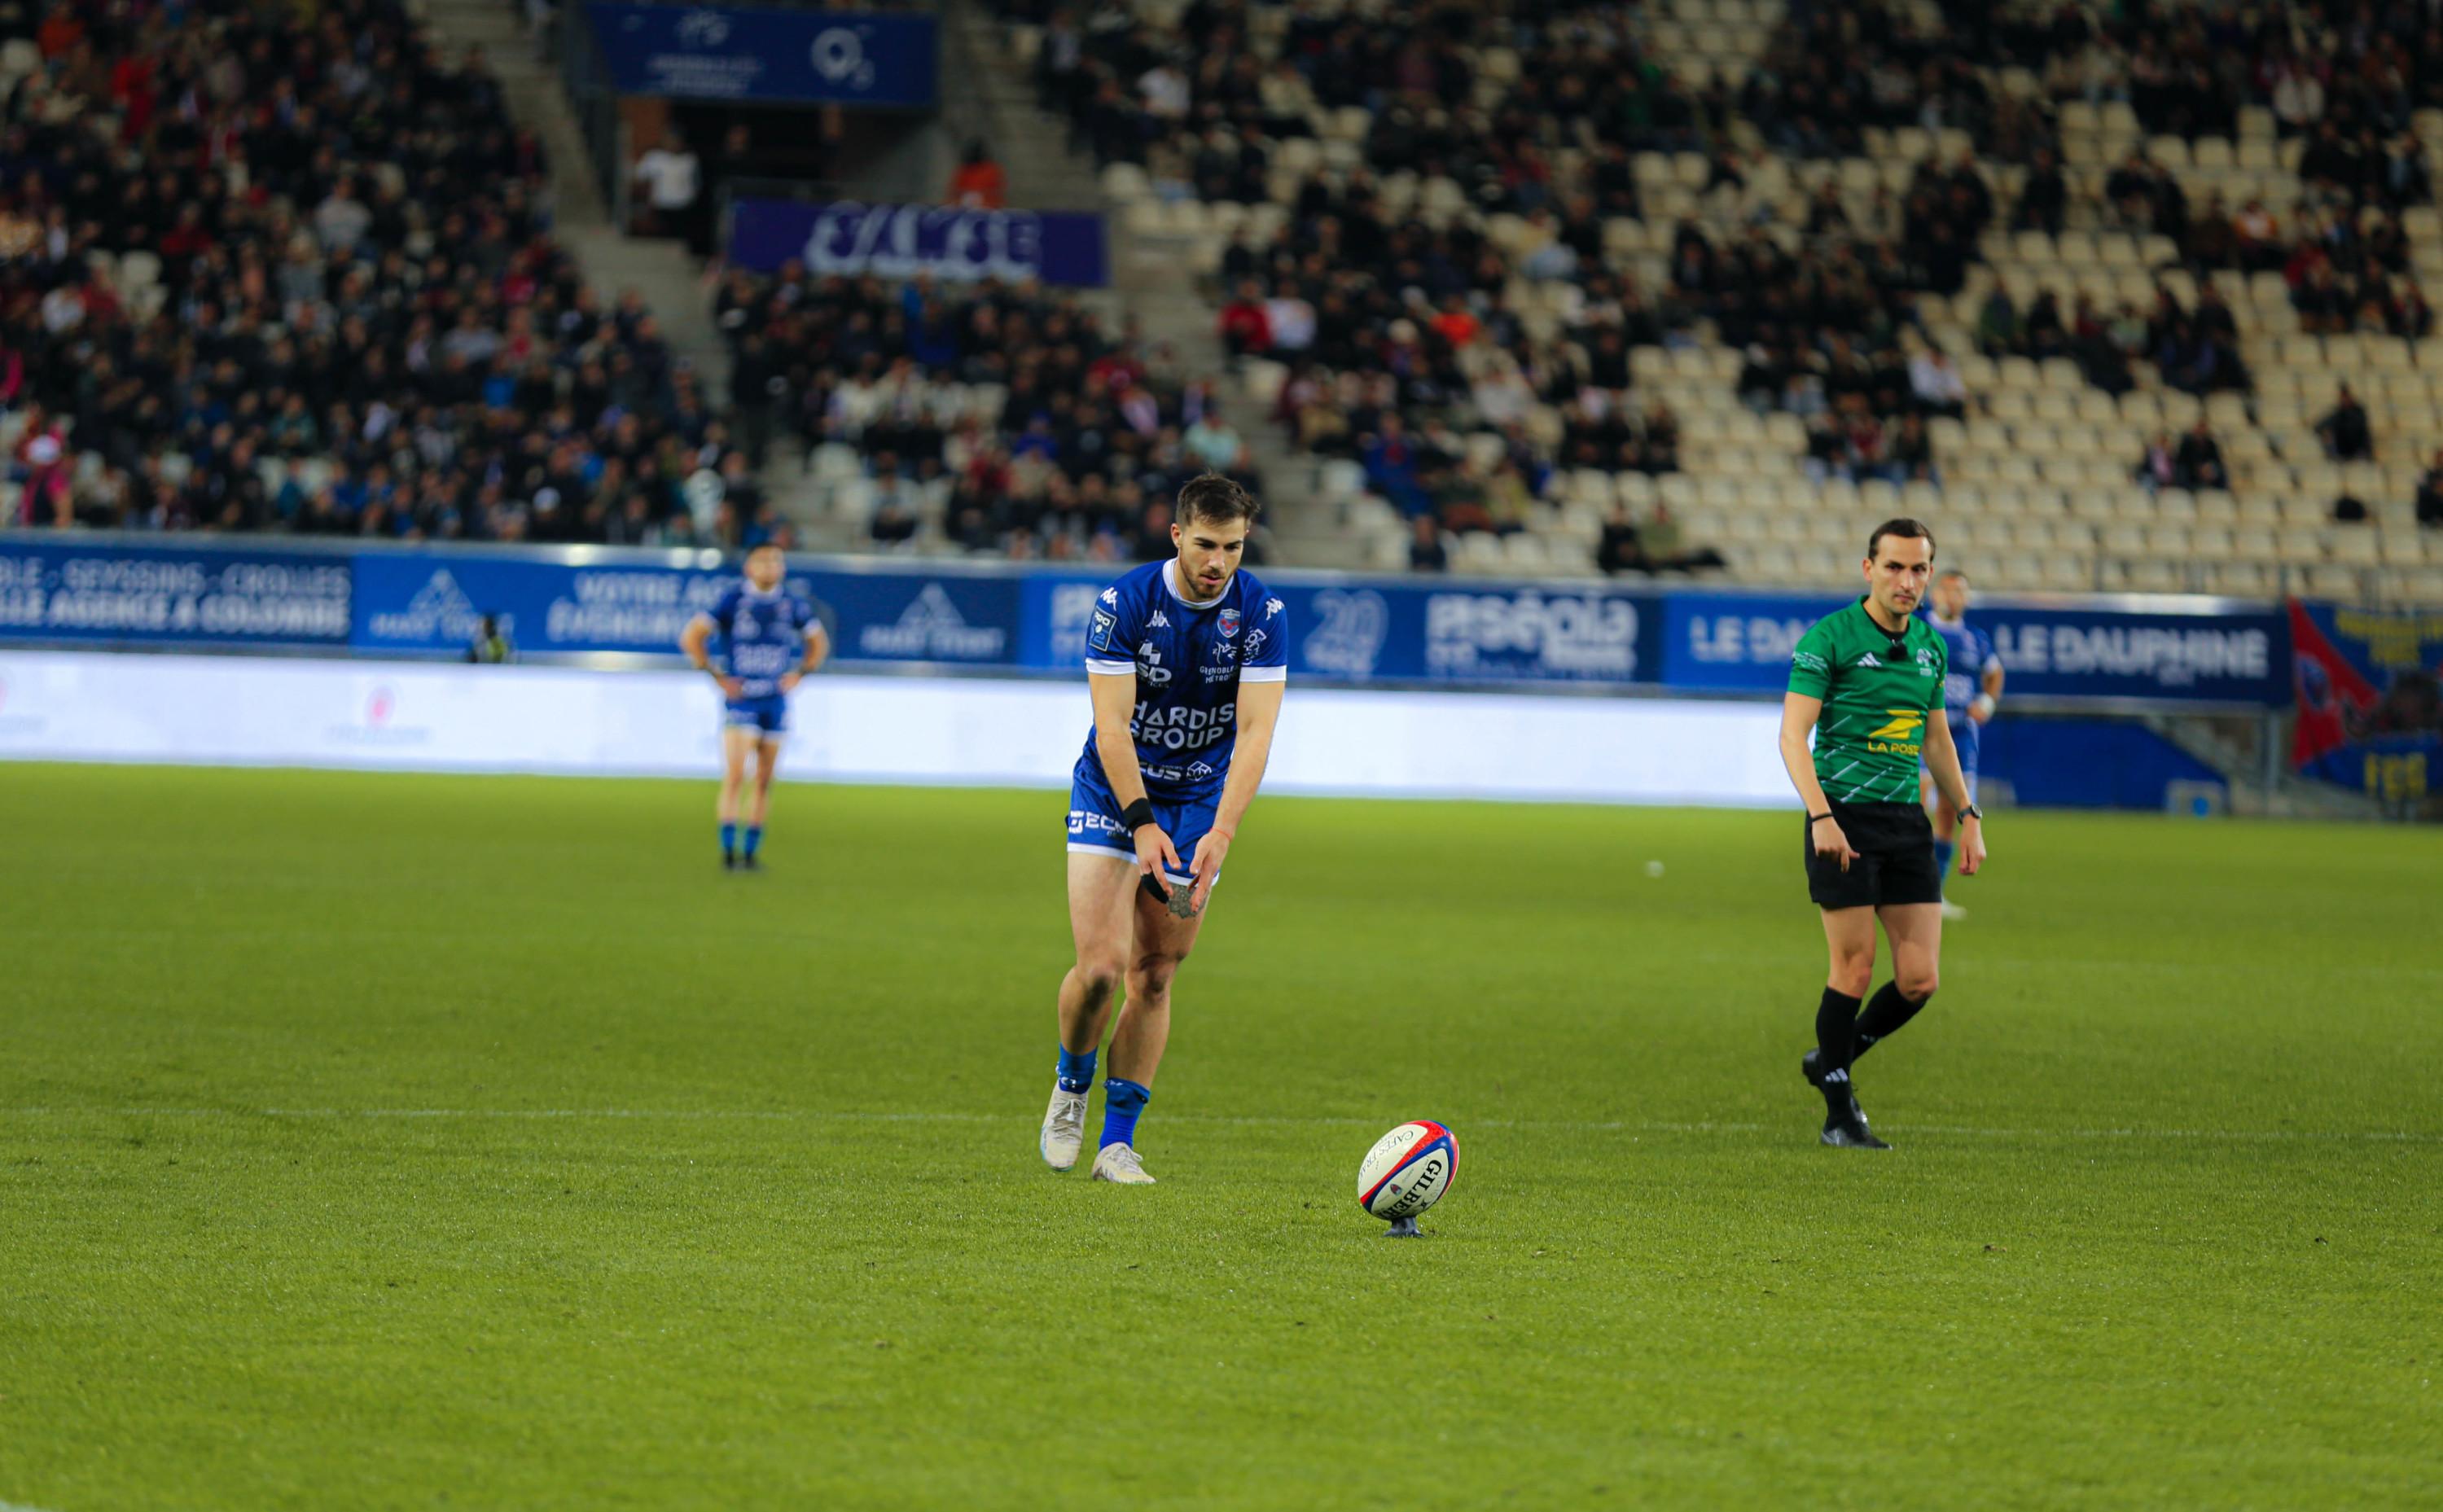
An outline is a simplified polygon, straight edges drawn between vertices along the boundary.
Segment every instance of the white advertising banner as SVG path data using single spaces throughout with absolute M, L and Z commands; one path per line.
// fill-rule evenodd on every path
M 0 758 L 708 777 L 718 765 L 718 695 L 707 678 L 680 672 L 56 652 L 0 652 Z M 1340 691 L 1292 687 L 1266 787 L 1276 792 L 1761 806 L 1793 803 L 1775 748 L 1778 706 L 1761 703 L 1485 694 Z M 1065 785 L 1090 722 L 1086 690 L 1080 683 L 817 676 L 794 698 L 783 779 L 1056 787 Z

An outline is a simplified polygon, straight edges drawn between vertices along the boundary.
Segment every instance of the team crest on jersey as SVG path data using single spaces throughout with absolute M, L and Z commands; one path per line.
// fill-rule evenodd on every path
M 1219 633 L 1225 638 L 1235 637 L 1238 632 L 1240 623 L 1240 613 L 1234 608 L 1224 608 L 1220 612 L 1218 619 Z

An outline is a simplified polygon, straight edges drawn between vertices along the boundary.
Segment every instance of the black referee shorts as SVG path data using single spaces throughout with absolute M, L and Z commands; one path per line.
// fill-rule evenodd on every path
M 1939 902 L 1942 882 L 1935 863 L 1932 827 L 1923 807 L 1914 803 L 1845 803 L 1828 800 L 1833 817 L 1857 855 L 1844 871 L 1838 853 L 1818 854 L 1809 826 L 1802 840 L 1810 899 L 1823 909 Z

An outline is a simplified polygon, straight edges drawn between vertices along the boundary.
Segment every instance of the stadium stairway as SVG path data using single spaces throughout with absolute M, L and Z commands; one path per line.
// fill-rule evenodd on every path
M 953 26 L 981 82 L 979 122 L 1003 166 L 1012 207 L 1036 209 L 1091 209 L 1105 215 L 1115 299 L 1105 317 L 1116 325 L 1123 313 L 1135 318 L 1144 348 L 1168 342 L 1188 373 L 1230 373 L 1235 366 L 1218 337 L 1216 311 L 1199 283 L 1192 242 L 1136 229 L 1106 193 L 1087 156 L 1069 148 L 1067 122 L 1036 105 L 1028 51 L 1014 46 L 1004 27 L 971 0 L 952 6 Z M 1262 479 L 1275 561 L 1305 567 L 1363 567 L 1363 543 L 1315 503 L 1317 462 L 1295 451 L 1268 418 L 1269 405 L 1235 389 L 1222 394 L 1225 415 L 1248 445 L 1253 467 Z
M 729 357 L 711 318 L 706 282 L 676 242 L 633 238 L 617 226 L 586 167 L 592 156 L 556 72 L 520 11 L 505 0 L 423 0 L 418 11 L 450 56 L 480 46 L 516 123 L 538 133 L 550 160 L 554 231 L 607 304 L 628 288 L 639 291 L 676 355 L 694 366 L 707 399 L 718 406 L 727 402 Z M 763 483 L 779 513 L 796 522 L 802 537 L 822 537 L 817 487 L 794 447 L 777 446 L 765 467 Z

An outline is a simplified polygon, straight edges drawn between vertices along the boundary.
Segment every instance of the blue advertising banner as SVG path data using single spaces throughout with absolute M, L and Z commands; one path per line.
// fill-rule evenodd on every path
M 158 548 L 82 542 L 72 536 L 49 542 L 18 537 L 0 542 L 0 637 L 37 641 L 108 642 L 201 646 L 344 647 L 349 639 L 352 573 L 347 557 L 317 553 Z
M 687 622 L 740 579 L 734 567 L 706 569 L 610 562 L 600 565 L 545 562 L 491 554 L 368 554 L 358 556 L 353 643 L 359 651 L 455 655 L 468 647 L 483 616 L 491 615 L 522 655 L 670 654 Z M 788 587 L 823 604 L 836 656 L 845 661 L 934 663 L 1000 666 L 1015 663 L 1020 584 L 1007 577 L 811 569 L 791 572 Z
M 1972 608 L 1971 620 L 1993 637 L 2013 695 L 2273 706 L 2287 701 L 2289 635 L 2281 614 L 2268 610 L 2195 614 L 2135 609 L 2037 606 L 1996 601 Z M 1809 625 L 1851 600 L 1832 595 L 1674 594 L 1665 599 L 1662 682 L 1690 690 L 1767 691 L 1785 687 L 1791 651 Z
M 1622 685 L 1658 682 L 1657 602 L 1653 596 L 1589 588 L 1381 581 L 1321 586 L 1267 579 L 1272 592 L 1284 602 L 1292 628 L 1291 665 L 1294 678 L 1350 683 L 1527 683 Z M 1077 666 L 1095 595 L 1118 573 L 1030 577 L 1025 601 L 1027 626 L 1020 638 L 1022 665 L 1042 670 Z
M 761 9 L 629 4 L 596 0 L 587 6 L 614 87 L 620 94 L 699 100 L 842 103 L 885 107 L 928 108 L 936 103 L 938 46 L 935 18 L 925 14 L 879 14 L 778 8 Z
M 933 206 L 871 205 L 850 202 L 816 204 L 772 199 L 742 199 L 735 203 L 730 232 L 729 259 L 739 265 L 768 272 L 799 258 L 812 274 L 873 275 L 898 280 L 923 275 L 950 280 L 1038 281 L 1056 284 L 1102 287 L 1109 280 L 1104 224 L 1099 214 L 972 209 Z
M 2424 801 L 2443 779 L 2443 612 L 2361 610 L 2344 607 L 2293 603 L 2289 608 L 2293 634 L 2297 717 L 2294 728 L 2293 765 L 2306 774 L 2365 792 L 2387 805 Z
M 218 548 L 25 532 L 0 536 L 0 640 L 339 647 L 375 655 L 462 655 L 488 613 L 524 655 L 671 654 L 686 622 L 737 579 L 737 565 L 707 555 L 611 550 Z M 1835 595 L 1627 592 L 1588 585 L 1286 574 L 1266 579 L 1290 617 L 1295 677 L 1326 683 L 1663 689 L 1771 696 L 1784 687 L 1790 651 L 1809 625 L 1846 601 Z M 2279 610 L 2196 600 L 2197 613 L 2151 600 L 2035 604 L 1988 600 L 1972 610 L 2006 663 L 2011 695 L 2166 706 L 2282 706 L 2291 701 L 2293 635 L 2315 665 L 2301 671 L 2303 726 L 2325 747 L 2415 732 L 2443 653 L 2438 616 L 2379 617 L 2315 605 Z M 1068 673 L 1075 668 L 1096 595 L 1124 567 L 1044 567 L 1013 572 L 900 559 L 799 559 L 789 581 L 825 605 L 837 657 L 852 663 Z

